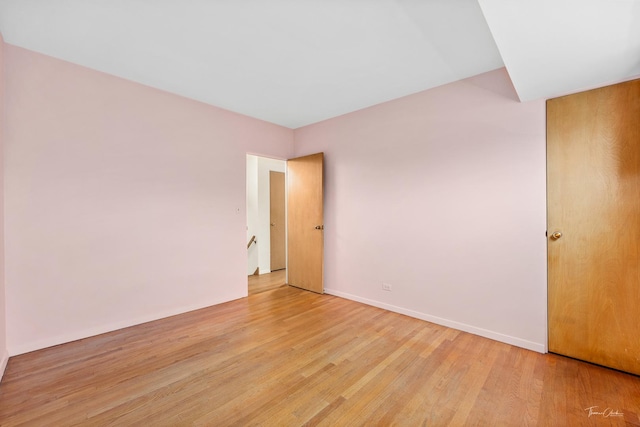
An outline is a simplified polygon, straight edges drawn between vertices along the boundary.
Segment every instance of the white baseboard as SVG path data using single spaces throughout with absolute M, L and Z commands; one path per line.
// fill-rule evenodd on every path
M 351 300 L 405 315 L 427 321 L 433 323 L 494 340 L 541 353 L 547 353 L 546 344 L 534 342 L 466 324 L 400 307 L 365 298 L 335 290 L 325 288 L 324 292 L 328 294 Z
M 86 328 L 69 333 L 56 336 L 41 340 L 17 344 L 9 347 L 9 355 L 14 356 L 46 348 L 90 337 L 161 319 L 197 310 L 248 296 L 245 289 L 244 294 L 229 296 L 222 298 L 213 299 L 207 302 L 194 305 L 169 309 L 152 314 L 91 328 Z

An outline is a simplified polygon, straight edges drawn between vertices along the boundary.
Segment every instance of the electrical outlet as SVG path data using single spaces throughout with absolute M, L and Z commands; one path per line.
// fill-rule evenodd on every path
M 391 291 L 392 289 L 392 288 L 391 284 L 386 283 L 382 283 L 382 289 L 386 291 Z

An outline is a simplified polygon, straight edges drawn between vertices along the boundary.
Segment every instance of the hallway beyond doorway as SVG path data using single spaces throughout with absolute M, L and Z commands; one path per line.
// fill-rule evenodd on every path
M 286 268 L 269 273 L 260 275 L 252 275 L 248 276 L 248 294 L 251 295 L 271 290 L 285 285 L 286 279 Z

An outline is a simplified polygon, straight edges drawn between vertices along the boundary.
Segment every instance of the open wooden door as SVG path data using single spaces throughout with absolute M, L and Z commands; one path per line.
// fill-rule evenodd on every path
M 640 375 L 640 90 L 640 80 L 629 82 L 550 100 L 547 104 L 548 236 L 548 257 L 549 351 Z
M 323 153 L 311 155 L 288 160 L 287 165 L 287 243 L 288 259 L 287 268 L 288 284 L 297 287 L 319 293 L 323 293 L 323 247 L 324 243 L 323 234 L 324 225 L 323 218 Z

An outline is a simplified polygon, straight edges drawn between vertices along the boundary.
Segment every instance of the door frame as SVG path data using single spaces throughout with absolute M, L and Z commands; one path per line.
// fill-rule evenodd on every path
M 249 251 L 259 251 L 257 265 L 261 274 L 270 272 L 270 256 L 269 187 L 269 172 L 272 170 L 285 173 L 285 182 L 286 180 L 286 159 L 254 153 L 245 153 L 245 204 L 247 236 L 245 243 L 249 242 L 251 235 L 256 235 L 257 244 L 253 244 Z M 254 157 L 256 162 L 255 169 L 255 195 L 250 195 L 249 169 L 250 156 Z M 270 167 L 260 167 L 261 158 L 263 162 L 269 163 L 274 162 Z M 248 266 L 247 271 L 248 275 L 252 274 L 255 267 Z M 285 233 L 285 260 L 287 255 L 286 238 L 286 230 Z M 286 220 L 286 187 L 285 185 L 285 222 Z M 251 253 L 247 253 L 247 264 L 250 260 Z M 255 204 L 255 209 L 250 208 L 251 204 Z M 267 253 L 268 257 L 263 256 Z M 251 198 L 255 200 L 248 200 Z

